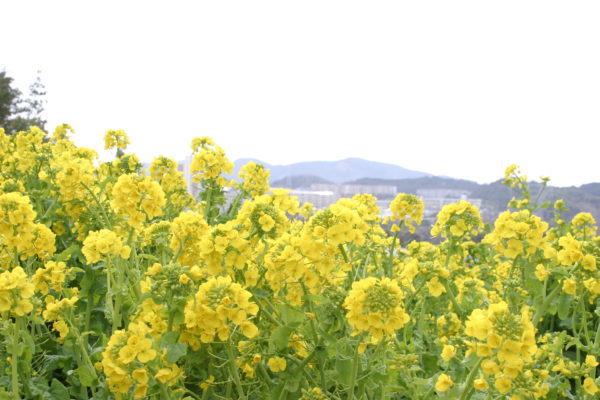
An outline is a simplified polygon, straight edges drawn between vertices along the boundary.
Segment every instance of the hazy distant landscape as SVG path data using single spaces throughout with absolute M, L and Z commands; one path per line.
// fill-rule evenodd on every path
M 286 165 L 271 165 L 255 159 L 240 159 L 235 161 L 234 176 L 247 161 L 253 161 L 264 165 L 271 173 L 271 186 L 295 189 L 308 189 L 314 184 L 338 184 L 374 186 L 378 185 L 395 186 L 398 193 L 418 194 L 419 191 L 445 189 L 458 190 L 468 192 L 469 198 L 482 199 L 482 213 L 488 217 L 486 222 L 491 222 L 490 218 L 498 214 L 505 209 L 508 202 L 515 194 L 501 182 L 504 165 L 500 167 L 497 181 L 483 184 L 458 178 L 435 176 L 427 172 L 411 170 L 396 165 L 355 158 L 348 158 L 337 161 L 323 161 L 303 162 Z M 564 200 L 569 210 L 564 216 L 569 219 L 579 212 L 589 212 L 598 220 L 600 216 L 600 183 L 595 182 L 578 186 L 564 187 L 548 186 L 540 198 L 540 202 Z M 552 207 L 548 209 L 538 210 L 538 214 L 548 221 L 552 220 Z M 536 196 L 542 184 L 532 183 L 532 195 Z

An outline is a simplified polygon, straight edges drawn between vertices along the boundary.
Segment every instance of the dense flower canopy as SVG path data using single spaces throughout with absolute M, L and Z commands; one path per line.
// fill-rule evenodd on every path
M 77 147 L 69 137 L 75 133 L 69 125 L 61 125 L 49 138 L 37 127 L 8 136 L 0 129 L 0 398 L 239 399 L 337 400 L 342 399 L 531 399 L 594 398 L 599 394 L 597 370 L 600 353 L 600 242 L 594 217 L 583 211 L 568 221 L 566 202 L 537 204 L 526 177 L 513 165 L 506 170 L 505 182 L 517 195 L 494 221 L 484 221 L 478 208 L 465 200 L 446 205 L 433 216 L 417 195 L 402 193 L 392 199 L 384 219 L 377 198 L 364 192 L 321 209 L 300 201 L 287 189 L 269 187 L 269 172 L 261 165 L 249 163 L 233 178 L 233 166 L 222 148 L 207 136 L 192 140 L 192 195 L 176 161 L 159 155 L 145 171 L 136 155 L 125 153 L 130 140 L 123 130 L 108 130 L 105 136 L 106 148 L 115 152 L 115 159 L 101 163 L 93 150 Z M 421 223 L 431 226 L 431 241 L 411 235 Z M 537 212 L 543 206 L 553 211 L 554 221 L 544 221 Z

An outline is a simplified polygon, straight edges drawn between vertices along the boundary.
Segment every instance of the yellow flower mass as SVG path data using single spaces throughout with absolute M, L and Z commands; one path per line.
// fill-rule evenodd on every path
M 123 130 L 107 130 L 104 144 L 114 157 L 102 162 L 95 151 L 77 146 L 71 139 L 75 131 L 65 123 L 49 135 L 36 127 L 9 133 L 0 130 L 0 398 L 227 399 L 420 399 L 439 398 L 517 400 L 597 398 L 599 354 L 600 241 L 595 210 L 570 209 L 570 201 L 554 200 L 555 192 L 545 184 L 533 183 L 514 164 L 505 171 L 504 182 L 512 198 L 496 216 L 483 198 L 481 209 L 464 200 L 442 206 L 436 217 L 428 203 L 414 194 L 401 193 L 383 200 L 364 192 L 322 206 L 305 203 L 288 188 L 271 188 L 269 170 L 254 161 L 235 168 L 222 147 L 207 136 L 191 140 L 191 167 L 186 171 L 173 160 L 160 155 L 147 164 L 134 154 L 124 154 L 131 140 Z

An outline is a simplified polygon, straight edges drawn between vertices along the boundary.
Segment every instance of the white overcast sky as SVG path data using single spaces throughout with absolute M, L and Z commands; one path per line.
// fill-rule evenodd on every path
M 100 150 L 105 129 L 126 129 L 133 142 L 132 150 L 147 162 L 160 153 L 181 160 L 189 153 L 189 143 L 194 136 L 212 136 L 233 159 L 251 156 L 272 164 L 359 157 L 432 173 L 485 182 L 500 179 L 506 166 L 516 162 L 532 178 L 549 175 L 553 184 L 563 186 L 600 181 L 600 1 L 484 1 L 310 1 L 50 1 L 0 1 L 0 64 L 25 92 L 39 69 L 47 89 L 47 117 L 50 127 L 67 121 L 76 129 L 76 143 Z

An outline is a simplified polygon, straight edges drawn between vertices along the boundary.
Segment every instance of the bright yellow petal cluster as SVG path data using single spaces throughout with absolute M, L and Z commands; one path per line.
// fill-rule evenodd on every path
M 23 259 L 36 255 L 43 260 L 54 254 L 56 250 L 55 245 L 55 235 L 46 225 L 39 223 L 35 223 L 36 214 L 30 202 L 28 197 L 16 192 L 11 192 L 0 195 L 0 238 L 4 245 L 14 250 Z
M 223 149 L 217 145 L 208 137 L 193 138 L 192 145 L 192 149 L 194 153 L 190 167 L 190 171 L 194 182 L 199 182 L 207 180 L 213 180 L 219 186 L 225 186 L 226 180 L 222 177 L 222 173 L 231 174 L 233 170 L 233 164 L 227 158 Z
M 548 224 L 537 216 L 531 214 L 530 210 L 523 210 L 515 212 L 505 211 L 499 215 L 494 224 L 494 231 L 484 238 L 483 242 L 493 244 L 498 252 L 508 258 L 514 259 L 522 254 L 532 255 L 538 249 L 545 249 L 546 243 L 543 236 L 548 228 Z
M 243 181 L 239 185 L 240 189 L 246 191 L 253 198 L 264 194 L 270 190 L 269 182 L 270 172 L 263 165 L 254 163 L 252 161 L 242 166 L 238 174 L 239 178 Z
M 107 130 L 104 137 L 105 146 L 105 150 L 107 150 L 115 148 L 121 150 L 125 150 L 130 143 L 129 137 L 124 130 Z
M 502 393 L 506 393 L 511 389 L 512 381 L 529 372 L 524 369 L 532 360 L 538 349 L 535 336 L 535 329 L 531 321 L 531 317 L 528 309 L 524 308 L 520 314 L 511 313 L 506 302 L 501 301 L 490 305 L 487 309 L 475 309 L 471 314 L 465 324 L 465 333 L 478 340 L 471 343 L 471 347 L 478 356 L 485 358 L 481 365 L 485 375 L 492 375 L 495 379 L 494 387 Z
M 126 174 L 119 177 L 112 190 L 111 206 L 117 215 L 124 218 L 129 225 L 137 229 L 141 229 L 143 222 L 164 214 L 162 209 L 166 203 L 165 195 L 159 183 L 150 178 L 134 174 Z
M 373 342 L 378 342 L 385 336 L 392 336 L 396 330 L 401 329 L 410 319 L 403 307 L 403 300 L 404 294 L 395 281 L 388 278 L 377 279 L 373 277 L 369 277 L 352 283 L 352 288 L 345 300 L 343 305 L 348 311 L 346 315 L 349 324 L 353 326 L 356 334 L 363 332 L 368 332 Z
M 118 256 L 125 259 L 128 259 L 131 251 L 130 247 L 123 244 L 121 240 L 116 233 L 107 229 L 102 229 L 99 231 L 91 231 L 83 243 L 82 252 L 86 258 L 87 262 L 91 264 L 98 262 L 108 256 Z
M 424 204 L 422 200 L 415 195 L 402 193 L 396 196 L 392 201 L 389 208 L 392 215 L 385 220 L 391 222 L 397 221 L 401 224 L 405 224 L 410 232 L 415 232 L 415 224 L 419 226 L 422 222 L 424 210 Z M 395 229 L 400 229 L 397 225 Z
M 15 317 L 25 315 L 33 310 L 33 305 L 30 300 L 34 293 L 34 284 L 30 282 L 30 279 L 21 266 L 13 268 L 11 271 L 6 271 L 0 274 L 0 315 L 8 314 Z
M 201 257 L 201 243 L 209 229 L 209 227 L 204 218 L 201 214 L 191 211 L 184 211 L 177 217 L 173 221 L 171 225 L 171 237 L 169 245 L 171 249 L 174 253 L 178 262 L 184 265 L 191 266 L 198 264 Z
M 436 222 L 431 230 L 431 235 L 435 237 L 440 235 L 443 237 L 458 237 L 469 236 L 476 233 L 484 225 L 477 207 L 464 200 L 462 200 L 456 203 L 445 205 L 438 214 Z
M 240 326 L 242 333 L 249 338 L 256 337 L 258 330 L 250 320 L 251 316 L 255 316 L 260 308 L 250 299 L 253 295 L 237 283 L 232 282 L 230 277 L 211 278 L 200 286 L 194 298 L 185 305 L 185 324 L 189 334 L 200 337 L 202 343 L 212 343 L 217 335 L 220 340 L 227 340 L 231 332 L 232 325 Z

